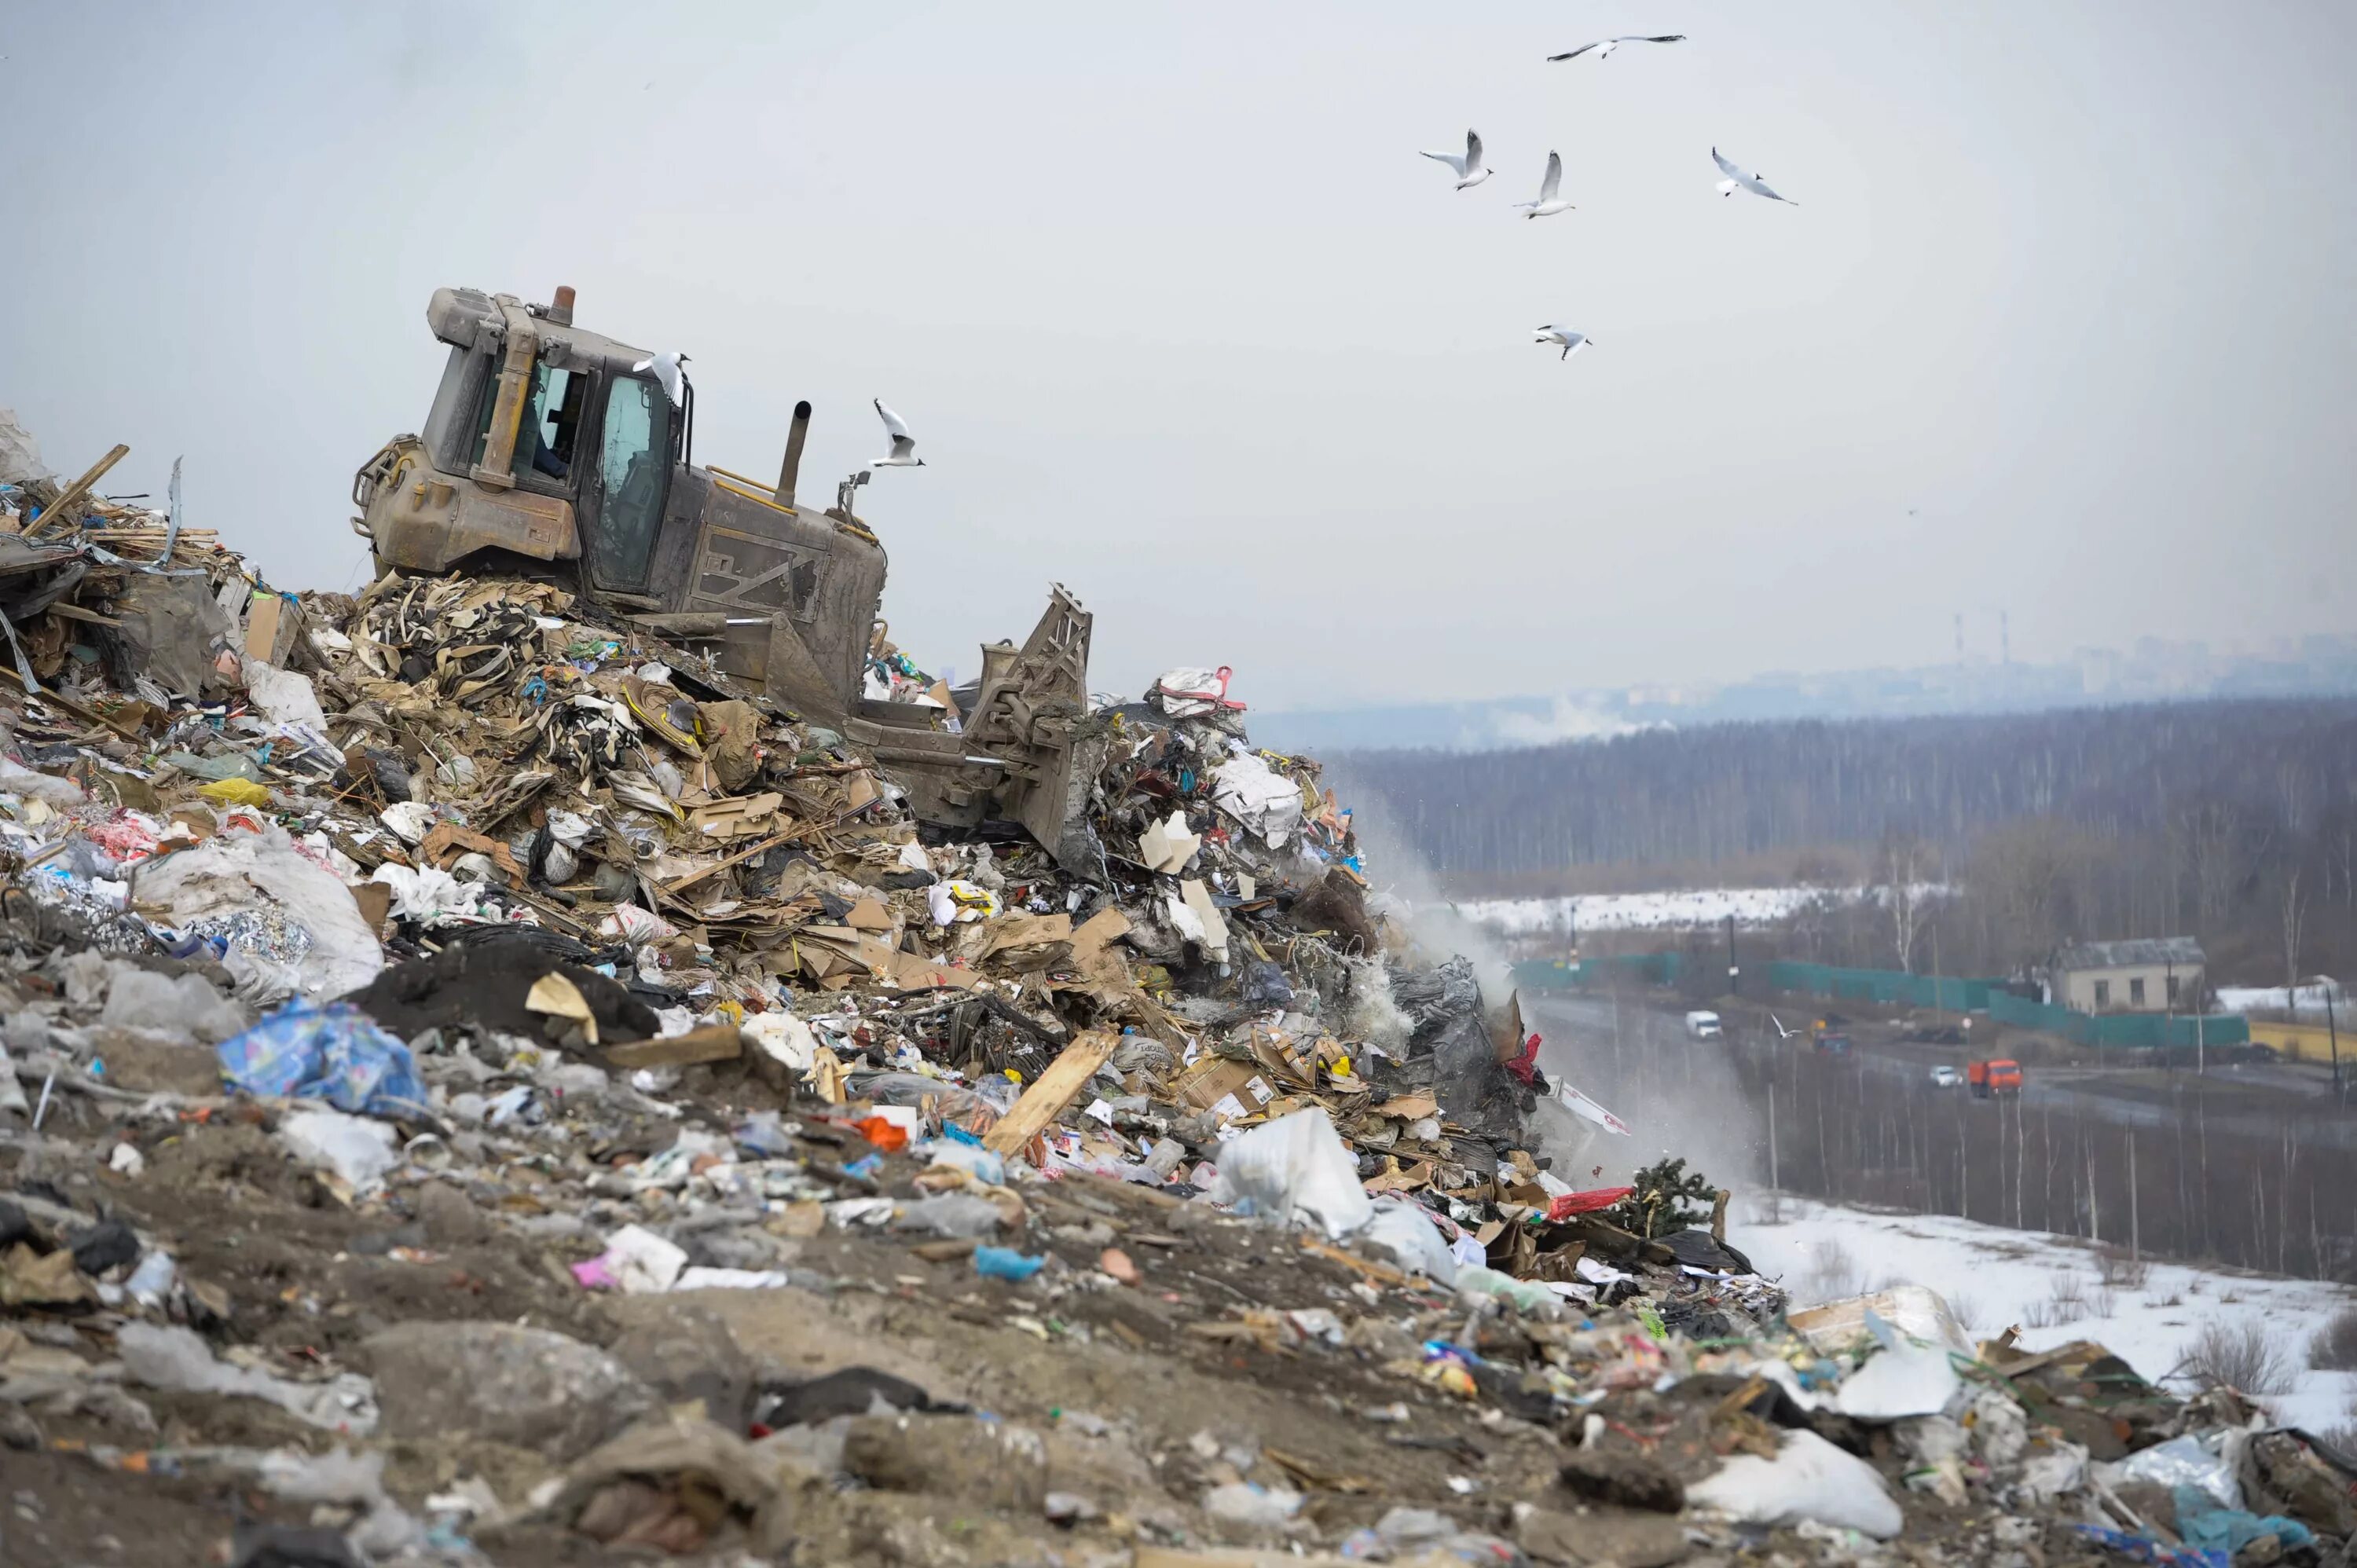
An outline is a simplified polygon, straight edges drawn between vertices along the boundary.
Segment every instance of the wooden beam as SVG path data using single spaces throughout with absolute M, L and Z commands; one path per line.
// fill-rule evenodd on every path
M 1119 1043 L 1119 1036 L 1110 1031 L 1088 1031 L 1071 1042 L 1026 1090 L 1007 1113 L 984 1137 L 984 1146 L 1008 1158 L 1017 1155 L 1071 1103 L 1086 1084 L 1109 1059 Z
M 692 873 L 661 886 L 660 891 L 666 896 L 673 896 L 688 886 L 760 854 L 780 844 L 802 838 L 809 830 L 798 825 L 764 840 L 703 870 Z
M 118 444 L 61 494 L 56 501 L 45 508 L 25 537 L 28 539 L 36 538 L 48 530 L 51 521 L 84 500 L 93 486 L 129 452 L 128 446 Z

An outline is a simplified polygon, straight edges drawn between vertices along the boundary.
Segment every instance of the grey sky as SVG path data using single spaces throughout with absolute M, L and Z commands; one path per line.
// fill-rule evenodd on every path
M 349 476 L 385 436 L 417 425 L 442 361 L 422 308 L 442 283 L 546 296 L 574 283 L 584 326 L 694 357 L 700 460 L 770 472 L 796 397 L 816 403 L 806 495 L 882 451 L 877 394 L 910 422 L 928 467 L 879 473 L 861 506 L 893 556 L 885 614 L 920 661 L 972 671 L 977 639 L 1028 630 L 1054 576 L 1098 613 L 1096 686 L 1135 692 L 1164 663 L 1228 663 L 1256 706 L 1457 697 L 1942 658 L 1953 612 L 2009 607 L 2017 657 L 2157 633 L 2233 641 L 2357 627 L 2352 523 L 2357 8 L 2341 3 L 1828 0 L 1171 5 L 15 6 L 0 22 L 7 80 L 62 84 L 10 120 L 1 160 L 13 239 L 0 249 L 0 392 L 70 473 L 120 439 L 135 450 L 105 488 L 156 490 L 184 451 L 189 510 L 290 587 L 357 584 Z M 1497 177 L 1461 195 L 1419 149 L 1455 146 L 1481 131 Z M 1801 205 L 1717 198 L 1714 142 Z M 1641 29 L 1691 40 L 1550 66 L 1544 54 Z M 1525 221 L 1550 147 L 1577 212 Z M 1566 365 L 1530 329 L 1568 321 L 1597 343 Z

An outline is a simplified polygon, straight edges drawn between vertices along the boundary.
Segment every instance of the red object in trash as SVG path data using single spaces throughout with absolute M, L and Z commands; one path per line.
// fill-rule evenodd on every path
M 1533 1033 L 1528 1036 L 1521 1052 L 1501 1063 L 1506 1069 L 1526 1087 L 1535 1087 L 1534 1079 L 1537 1054 L 1542 1041 L 1540 1034 Z
M 1557 1222 L 1576 1215 L 1609 1208 L 1633 1193 L 1633 1187 L 1618 1187 L 1569 1193 L 1555 1197 L 1548 1206 L 1546 1216 L 1548 1222 Z
M 874 1146 L 886 1152 L 898 1152 L 906 1148 L 909 1138 L 907 1130 L 897 1122 L 882 1116 L 869 1116 L 852 1124 Z

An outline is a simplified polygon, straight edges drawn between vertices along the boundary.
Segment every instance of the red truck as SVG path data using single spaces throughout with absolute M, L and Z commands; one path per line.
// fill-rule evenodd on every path
M 1967 1081 L 1973 1097 L 1986 1099 L 2000 1095 L 2018 1095 L 2022 1089 L 2023 1074 L 2019 1062 L 2007 1058 L 1970 1060 L 1966 1071 Z

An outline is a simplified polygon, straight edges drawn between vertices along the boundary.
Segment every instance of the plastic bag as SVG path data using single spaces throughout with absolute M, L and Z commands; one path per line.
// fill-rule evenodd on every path
M 1689 1504 L 1716 1509 L 1740 1521 L 1774 1525 L 1813 1520 L 1888 1540 L 1900 1533 L 1903 1517 L 1874 1467 L 1807 1430 L 1785 1431 L 1778 1455 L 1772 1460 L 1744 1453 L 1729 1458 L 1716 1474 L 1685 1488 Z
M 739 1028 L 742 1037 L 764 1054 L 797 1074 L 808 1071 L 815 1058 L 817 1041 L 807 1022 L 790 1013 L 773 1010 L 748 1015 Z
M 389 863 L 377 868 L 370 880 L 392 888 L 391 911 L 397 918 L 416 920 L 429 928 L 457 923 L 479 923 L 483 918 L 479 887 L 460 883 L 451 873 L 430 866 L 414 868 Z
M 166 909 L 164 923 L 184 931 L 207 919 L 258 916 L 257 935 L 232 935 L 224 962 L 246 992 L 273 1000 L 298 992 L 308 999 L 339 997 L 367 984 L 382 969 L 382 949 L 342 882 L 301 853 L 284 831 L 273 825 L 261 832 L 228 832 L 142 868 L 138 886 L 139 901 Z
M 383 1177 L 399 1163 L 393 1130 L 386 1124 L 329 1110 L 309 1110 L 291 1113 L 281 1120 L 277 1135 L 281 1143 L 305 1163 L 329 1169 L 357 1192 L 368 1192 L 382 1185 Z
M 426 1091 L 406 1046 L 349 1004 L 338 1003 L 323 1007 L 291 1005 L 221 1045 L 217 1051 L 224 1076 L 231 1087 L 252 1094 L 321 1099 L 340 1110 L 371 1115 L 424 1118 L 430 1114 Z
M 1871 1307 L 1864 1312 L 1864 1323 L 1880 1346 L 1839 1388 L 1835 1407 L 1843 1413 L 1862 1421 L 1883 1422 L 1943 1413 L 1962 1396 L 1963 1385 L 1944 1348 L 1918 1344 L 1907 1338 Z
M 1356 1165 L 1323 1109 L 1309 1108 L 1252 1130 L 1224 1147 L 1211 1196 L 1216 1202 L 1249 1206 L 1248 1212 L 1318 1224 L 1333 1240 L 1363 1229 L 1373 1217 L 1372 1206 L 1360 1183 Z
M 2147 1482 L 2171 1488 L 2191 1486 L 2208 1496 L 2217 1508 L 2243 1509 L 2244 1498 L 2226 1441 L 2229 1434 L 2222 1431 L 2204 1434 L 2189 1434 L 2142 1450 L 2119 1462 L 2098 1466 L 2098 1476 L 2114 1487 L 2125 1482 Z
M 1201 716 L 1222 707 L 1241 709 L 1244 704 L 1227 701 L 1225 694 L 1232 671 L 1225 666 L 1215 669 L 1177 668 L 1163 672 L 1147 694 L 1149 701 L 1160 706 L 1163 712 L 1173 718 Z
M 372 1383 L 358 1374 L 346 1373 L 322 1383 L 299 1383 L 254 1369 L 233 1367 L 218 1362 L 200 1337 L 184 1326 L 160 1327 L 135 1321 L 117 1329 L 117 1346 L 128 1380 L 152 1388 L 258 1398 L 277 1405 L 309 1424 L 358 1436 L 367 1436 L 377 1425 L 378 1413 Z
M 942 1140 L 931 1146 L 931 1165 L 954 1167 L 990 1186 L 997 1187 L 1006 1185 L 1005 1161 L 999 1154 L 978 1145 L 952 1140 Z
M 0 408 L 0 484 L 22 485 L 39 480 L 54 480 L 56 477 L 42 462 L 37 438 L 20 424 L 13 408 Z
M 70 810 L 83 803 L 86 799 L 84 791 L 70 780 L 29 768 L 4 757 L 0 757 L 0 793 L 39 800 L 56 810 Z
M 1393 1260 L 1402 1269 L 1421 1274 L 1444 1287 L 1456 1283 L 1459 1260 L 1424 1208 L 1411 1200 L 1390 1198 L 1374 1202 L 1371 1220 L 1356 1240 L 1361 1250 L 1374 1251 Z
M 893 1230 L 920 1231 L 953 1239 L 977 1238 L 989 1235 L 1005 1221 L 997 1206 L 985 1198 L 968 1193 L 951 1192 L 932 1196 L 904 1205 L 893 1221 Z
M 242 674 L 253 706 L 273 724 L 303 726 L 324 734 L 328 725 L 309 677 L 248 658 L 242 662 Z
M 143 1029 L 213 1045 L 244 1031 L 249 1022 L 244 1011 L 222 997 L 199 973 L 183 973 L 176 977 L 127 967 L 118 970 L 110 985 L 100 1022 L 106 1026 Z

